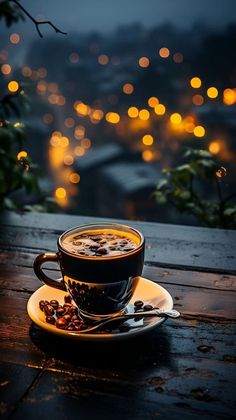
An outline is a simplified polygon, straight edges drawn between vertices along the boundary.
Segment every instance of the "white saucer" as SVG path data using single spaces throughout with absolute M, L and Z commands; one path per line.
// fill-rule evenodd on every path
M 84 334 L 79 332 L 73 332 L 59 329 L 45 321 L 45 314 L 39 309 L 39 300 L 49 300 L 54 299 L 58 300 L 60 304 L 64 305 L 64 298 L 65 292 L 45 285 L 43 285 L 31 295 L 27 305 L 27 311 L 30 318 L 35 324 L 49 332 L 68 338 L 89 341 L 111 341 L 129 338 L 142 334 L 161 324 L 166 319 L 155 317 L 143 319 L 137 322 L 130 320 L 126 321 L 130 328 L 130 330 L 126 332 L 114 331 L 111 333 L 101 333 L 97 332 Z M 173 301 L 171 295 L 163 287 L 141 276 L 134 294 L 127 308 L 126 313 L 134 313 L 134 301 L 141 300 L 146 304 L 150 304 L 154 307 L 158 307 L 164 311 L 170 311 L 173 307 Z

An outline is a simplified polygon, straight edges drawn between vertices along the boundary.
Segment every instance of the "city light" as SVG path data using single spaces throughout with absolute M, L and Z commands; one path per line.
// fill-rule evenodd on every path
M 171 113 L 170 120 L 172 124 L 176 124 L 177 125 L 181 123 L 182 119 L 181 115 L 178 113 L 173 113 L 172 115 Z
M 98 56 L 98 60 L 99 64 L 104 65 L 108 64 L 109 62 L 109 57 L 107 55 L 103 54 L 102 54 Z
M 85 130 L 84 126 L 80 125 L 78 127 L 77 125 L 74 131 L 74 137 L 78 140 L 82 139 L 83 138 L 85 134 Z
M 75 124 L 75 120 L 71 117 L 67 117 L 64 122 L 64 125 L 68 128 L 73 128 Z
M 193 132 L 195 136 L 200 138 L 203 137 L 204 137 L 205 133 L 205 128 L 202 126 L 199 125 L 195 127 L 193 131 Z
M 60 187 L 55 190 L 55 194 L 56 198 L 61 199 L 65 198 L 67 194 L 65 189 L 61 187 Z
M 173 57 L 173 61 L 178 64 L 182 63 L 183 61 L 183 55 L 181 53 L 175 52 L 177 53 L 174 53 Z
M 75 173 L 71 173 L 69 176 L 69 181 L 72 183 L 76 184 L 80 182 L 80 175 L 78 173 L 74 172 Z
M 82 157 L 85 153 L 85 149 L 81 146 L 76 146 L 74 149 L 74 154 L 79 157 Z
M 119 123 L 120 119 L 120 117 L 118 113 L 112 112 L 108 112 L 105 117 L 106 121 L 110 123 L 115 124 Z
M 132 94 L 134 90 L 134 86 L 130 83 L 127 83 L 123 85 L 122 89 L 125 94 Z
M 148 120 L 150 116 L 150 112 L 149 111 L 145 109 L 141 109 L 139 112 L 139 118 L 144 121 Z
M 11 73 L 12 69 L 10 65 L 8 64 L 4 64 L 1 66 L 1 70 L 2 74 L 7 75 L 9 75 Z
M 32 69 L 30 67 L 26 66 L 25 65 L 22 69 L 22 75 L 25 77 L 31 77 L 32 75 Z
M 198 77 L 193 77 L 190 81 L 190 83 L 191 87 L 196 89 L 201 87 L 202 83 L 201 79 Z
M 199 94 L 195 94 L 192 98 L 192 100 L 193 104 L 197 106 L 201 106 L 204 102 L 204 100 L 203 96 Z
M 82 102 L 75 102 L 74 107 L 77 113 L 82 116 L 85 116 L 89 114 L 90 109 L 87 105 Z
M 12 33 L 10 36 L 10 42 L 13 44 L 18 44 L 20 42 L 20 38 L 19 34 L 15 33 Z
M 150 150 L 144 150 L 142 153 L 142 159 L 147 162 L 149 162 L 153 160 L 154 156 L 153 152 Z
M 218 92 L 217 88 L 213 87 L 211 87 L 207 89 L 207 95 L 208 97 L 213 99 L 217 97 L 218 96 Z
M 154 111 L 157 115 L 164 115 L 166 111 L 166 108 L 163 104 L 159 104 L 155 106 Z
M 89 149 L 91 146 L 91 140 L 89 138 L 85 138 L 81 140 L 81 146 L 85 149 Z
M 128 116 L 131 118 L 137 118 L 139 114 L 139 112 L 138 108 L 137 108 L 133 106 L 129 108 L 128 111 Z
M 142 143 L 146 146 L 151 146 L 153 144 L 154 140 L 152 135 L 148 134 L 144 135 L 142 139 Z
M 164 47 L 163 47 L 159 50 L 159 54 L 161 58 L 168 58 L 170 55 L 170 50 L 168 48 Z
M 13 80 L 9 82 L 8 85 L 8 90 L 12 93 L 16 93 L 18 91 L 19 87 L 19 83 L 17 81 Z
M 223 95 L 223 101 L 225 105 L 229 106 L 233 105 L 236 101 L 236 92 L 232 89 L 228 88 L 224 90 Z
M 212 141 L 209 145 L 208 149 L 210 153 L 211 152 L 213 154 L 218 154 L 220 152 L 221 146 L 220 148 L 220 143 L 217 141 Z
M 74 159 L 72 155 L 65 155 L 64 158 L 64 164 L 70 166 L 74 163 Z
M 159 104 L 159 100 L 158 98 L 153 96 L 154 97 L 150 97 L 148 100 L 148 104 L 151 108 L 155 108 L 155 106 Z
M 141 57 L 139 60 L 139 66 L 143 68 L 147 68 L 150 64 L 150 61 L 148 57 Z

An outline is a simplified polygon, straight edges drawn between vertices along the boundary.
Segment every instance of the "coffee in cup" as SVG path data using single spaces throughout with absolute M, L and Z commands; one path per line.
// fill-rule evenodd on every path
M 36 259 L 34 265 L 35 272 L 39 279 L 49 286 L 68 291 L 84 317 L 99 318 L 116 315 L 118 313 L 123 311 L 132 297 L 143 268 L 144 258 L 144 237 L 139 231 L 128 226 L 116 224 L 102 224 L 85 225 L 71 229 L 63 233 L 58 239 L 58 252 L 40 254 Z M 59 262 L 63 278 L 59 280 L 54 280 L 48 277 L 42 270 L 42 264 L 47 261 Z

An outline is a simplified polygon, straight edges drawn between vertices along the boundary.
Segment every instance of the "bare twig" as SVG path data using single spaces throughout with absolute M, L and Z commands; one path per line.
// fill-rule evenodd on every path
M 62 31 L 58 28 L 50 21 L 37 21 L 17 0 L 8 0 L 14 3 L 23 11 L 26 16 L 28 16 L 31 21 L 35 24 L 36 28 L 37 31 L 40 37 L 43 38 L 43 36 L 39 28 L 39 25 L 47 24 L 51 26 L 55 31 L 56 33 L 60 33 L 66 35 L 67 33 Z

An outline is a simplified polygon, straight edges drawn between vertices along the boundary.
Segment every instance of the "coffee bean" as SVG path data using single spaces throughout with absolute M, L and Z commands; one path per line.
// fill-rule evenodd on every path
M 59 302 L 56 300 L 50 300 L 50 304 L 54 309 L 58 309 L 59 305 Z
M 144 304 L 143 301 L 139 300 L 135 301 L 134 304 L 135 308 L 140 309 L 142 308 Z
M 143 309 L 144 311 L 148 311 L 153 309 L 153 306 L 149 304 L 145 305 L 144 304 Z
M 68 325 L 66 328 L 66 330 L 70 331 L 74 331 L 75 330 L 74 325 Z
M 70 314 L 66 314 L 62 317 L 64 317 L 64 319 L 67 319 L 65 320 L 69 322 L 71 319 L 71 315 Z
M 52 315 L 50 316 L 54 315 L 55 311 L 53 307 L 49 304 L 45 305 L 44 304 L 44 308 L 43 310 L 46 316 L 47 315 Z
M 108 253 L 107 249 L 103 247 L 101 247 L 97 249 L 96 253 L 102 255 L 104 255 Z
M 68 323 L 67 320 L 62 317 L 60 319 L 59 317 L 56 321 L 56 327 L 60 329 L 64 329 L 66 328 Z
M 55 319 L 53 316 L 48 315 L 47 317 L 46 315 L 46 322 L 51 324 L 55 324 L 56 320 Z
M 39 303 L 39 308 L 43 311 L 44 310 L 45 302 L 44 300 L 40 300 Z
M 72 299 L 70 295 L 65 295 L 64 298 L 64 302 L 67 303 L 71 303 Z
M 63 316 L 62 315 L 65 313 L 65 309 L 64 308 L 60 306 L 56 311 L 56 313 L 57 317 Z

